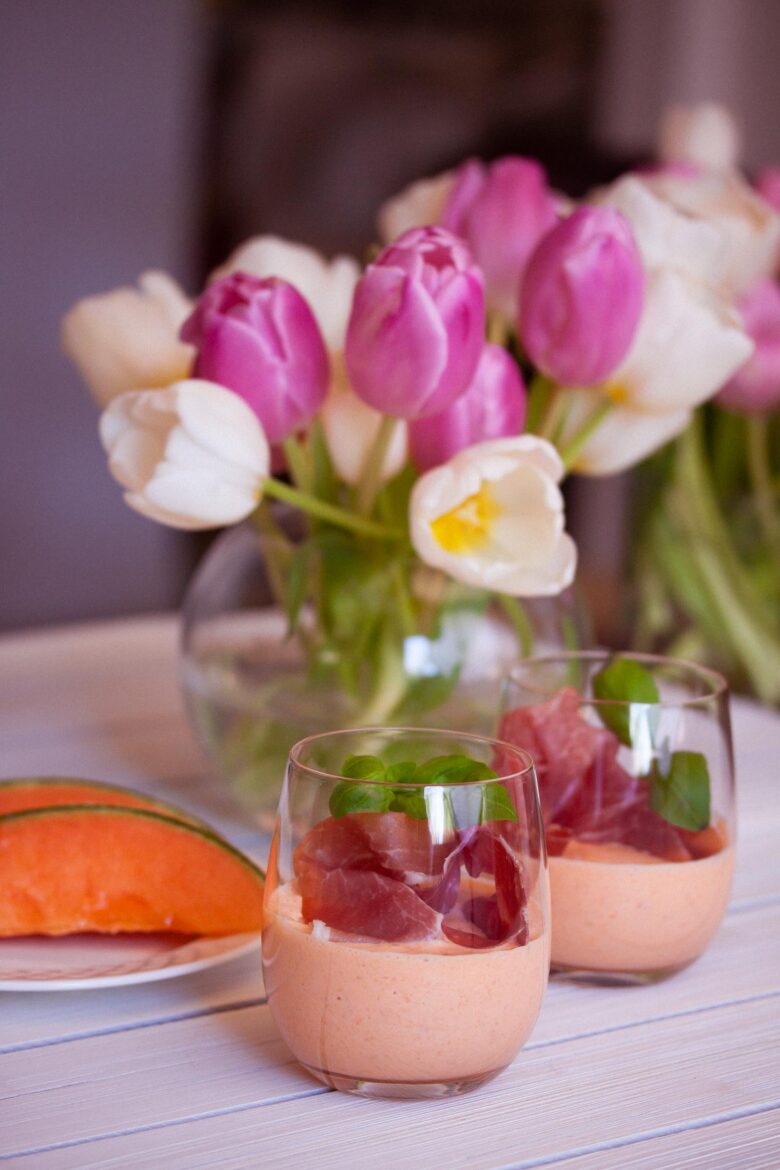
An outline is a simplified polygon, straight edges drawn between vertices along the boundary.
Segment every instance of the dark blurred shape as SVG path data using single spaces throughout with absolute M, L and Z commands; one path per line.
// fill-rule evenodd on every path
M 228 3 L 215 9 L 208 151 L 208 184 L 204 265 L 209 268 L 249 234 L 274 233 L 306 242 L 327 252 L 346 251 L 361 254 L 376 237 L 376 213 L 381 202 L 413 180 L 452 167 L 470 155 L 492 158 L 511 152 L 537 156 L 548 166 L 553 183 L 575 194 L 615 171 L 615 164 L 594 155 L 586 134 L 600 24 L 600 4 L 593 0 L 575 0 L 478 3 L 473 0 L 452 0 L 446 3 Z

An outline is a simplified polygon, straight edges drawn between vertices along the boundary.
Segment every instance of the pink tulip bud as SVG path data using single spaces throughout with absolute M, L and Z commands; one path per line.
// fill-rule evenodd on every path
M 442 412 L 466 390 L 475 372 L 484 341 L 484 301 L 482 277 L 464 244 L 439 227 L 413 228 L 384 250 L 358 281 L 346 337 L 345 358 L 351 384 L 360 399 L 388 416 L 412 419 Z
M 755 185 L 757 191 L 763 198 L 776 212 L 780 212 L 780 166 L 768 166 L 761 171 L 756 178 Z
M 771 279 L 765 279 L 756 284 L 742 299 L 739 305 L 744 325 L 755 346 L 752 356 L 739 369 L 717 396 L 716 402 L 728 408 L 747 413 L 767 413 L 780 404 L 780 285 Z
M 487 304 L 511 320 L 516 316 L 522 278 L 528 259 L 541 238 L 556 222 L 555 201 L 548 187 L 544 170 L 536 161 L 518 157 L 506 157 L 487 165 L 475 160 L 468 161 L 459 168 L 454 185 L 440 219 L 442 225 L 466 241 L 484 274 Z
M 308 423 L 324 401 L 329 381 L 328 357 L 317 323 L 305 299 L 289 284 L 275 278 L 259 279 L 240 271 L 208 285 L 181 331 L 181 338 L 197 347 L 196 376 L 221 384 L 243 398 L 259 418 L 270 443 L 276 444 Z
M 643 305 L 644 273 L 638 249 L 626 220 L 611 207 L 582 207 L 554 228 L 540 243 L 527 266 L 519 324 L 520 337 L 530 358 L 546 375 L 567 386 L 592 386 L 606 379 L 624 359 L 635 334 Z
M 522 378 L 517 364 L 507 351 L 495 344 L 486 342 L 473 380 L 468 388 L 450 408 L 440 414 L 417 420 L 409 425 L 409 439 L 412 458 L 419 470 L 424 471 L 444 463 L 460 451 L 481 441 L 518 435 L 522 431 L 526 410 L 526 396 Z

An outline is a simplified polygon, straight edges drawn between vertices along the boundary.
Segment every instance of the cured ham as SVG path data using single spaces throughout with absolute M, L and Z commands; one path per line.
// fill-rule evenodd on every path
M 494 946 L 514 938 L 520 943 L 527 941 L 526 895 L 521 867 L 502 832 L 502 821 L 451 831 L 446 842 L 433 844 L 427 823 L 398 812 L 382 813 L 356 813 L 320 821 L 303 838 L 294 853 L 294 867 L 302 902 L 304 921 L 318 921 L 349 934 L 395 942 L 421 940 L 442 934 L 451 941 L 466 947 Z
M 621 843 L 670 861 L 689 861 L 694 853 L 686 845 L 683 832 L 668 823 L 650 808 L 647 782 L 626 770 L 617 759 L 621 743 L 609 729 L 590 724 L 582 715 L 580 695 L 572 688 L 564 688 L 547 702 L 509 710 L 502 719 L 499 732 L 501 738 L 534 754 L 537 769 L 548 848 L 551 856 L 560 855 L 572 837 L 592 843 Z M 699 848 L 711 847 L 711 843 L 703 842 Z

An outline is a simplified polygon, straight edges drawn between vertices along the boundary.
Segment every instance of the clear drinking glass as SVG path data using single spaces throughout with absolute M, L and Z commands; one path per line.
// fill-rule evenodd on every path
M 298 742 L 290 753 L 267 874 L 262 965 L 270 1008 L 281 1033 L 298 1061 L 317 1078 L 334 1088 L 370 1096 L 423 1097 L 453 1095 L 479 1086 L 510 1064 L 532 1030 L 540 1008 L 549 972 L 549 894 L 543 829 L 533 762 L 524 751 L 483 737 L 425 729 L 373 728 L 323 733 Z
M 540 657 L 519 663 L 506 683 L 499 736 L 531 752 L 537 767 L 549 858 L 552 910 L 552 972 L 599 982 L 646 982 L 658 980 L 688 965 L 704 951 L 722 920 L 728 903 L 734 866 L 735 814 L 733 758 L 727 684 L 718 673 L 686 662 L 640 654 L 593 651 Z

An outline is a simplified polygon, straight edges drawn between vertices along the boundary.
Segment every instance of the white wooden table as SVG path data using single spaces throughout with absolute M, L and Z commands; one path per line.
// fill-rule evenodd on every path
M 135 987 L 56 993 L 0 993 L 0 1169 L 48 1170 L 141 1167 L 289 1170 L 352 1168 L 492 1170 L 564 1165 L 571 1170 L 780 1168 L 780 717 L 741 701 L 735 705 L 740 810 L 739 861 L 734 897 L 725 924 L 709 952 L 696 965 L 661 986 L 610 990 L 553 984 L 531 1042 L 509 1070 L 474 1095 L 432 1103 L 357 1100 L 324 1089 L 300 1071 L 278 1037 L 265 1002 L 258 962 L 250 956 L 200 974 Z M 215 819 L 245 847 L 258 847 L 204 782 L 205 768 L 184 719 L 175 679 L 175 619 L 163 617 L 58 629 L 0 638 L 0 776 L 70 774 L 112 780 L 153 790 Z

